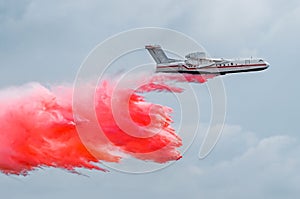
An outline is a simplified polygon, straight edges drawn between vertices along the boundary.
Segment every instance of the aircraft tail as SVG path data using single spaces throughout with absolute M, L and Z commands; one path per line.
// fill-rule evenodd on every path
M 150 54 L 157 64 L 165 63 L 169 63 L 174 61 L 174 60 L 167 57 L 165 53 L 161 47 L 162 46 L 156 45 L 148 45 L 144 47 L 149 51 Z

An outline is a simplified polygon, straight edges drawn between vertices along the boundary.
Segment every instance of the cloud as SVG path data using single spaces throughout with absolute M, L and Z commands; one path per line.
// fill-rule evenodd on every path
M 255 56 L 262 52 L 265 45 L 274 40 L 272 34 L 281 35 L 292 35 L 294 36 L 286 39 L 290 41 L 295 37 L 294 32 L 299 32 L 299 18 L 298 11 L 300 7 L 299 2 L 294 0 L 288 2 L 279 0 L 277 1 L 266 0 L 262 1 L 256 0 L 244 0 L 240 1 L 234 0 L 230 0 L 225 3 L 221 0 L 203 1 L 195 1 L 185 2 L 182 6 L 182 12 L 178 12 L 178 17 L 172 20 L 179 22 L 174 24 L 180 24 L 182 31 L 187 33 L 209 49 L 214 50 L 210 52 L 212 55 L 229 56 Z M 254 52 L 254 54 L 245 54 L 248 52 Z
M 283 198 L 296 198 L 300 191 L 296 187 L 300 183 L 300 179 L 299 175 L 295 175 L 300 165 L 300 160 L 296 154 L 300 154 L 300 143 L 298 139 L 285 135 L 276 135 L 263 138 L 259 138 L 257 133 L 246 132 L 237 126 L 226 125 L 223 135 L 212 154 L 208 158 L 208 162 L 203 161 L 203 163 L 192 164 L 188 166 L 189 175 L 184 176 L 191 179 L 192 183 L 197 184 L 198 190 L 198 194 L 206 198 L 218 198 L 222 197 L 229 198 Z M 226 157 L 225 159 L 220 158 L 220 156 Z

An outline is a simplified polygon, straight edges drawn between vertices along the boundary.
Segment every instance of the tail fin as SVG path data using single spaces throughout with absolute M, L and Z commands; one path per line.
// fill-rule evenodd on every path
M 148 50 L 152 57 L 154 59 L 157 64 L 164 63 L 169 63 L 173 61 L 173 59 L 169 59 L 166 55 L 164 51 L 162 50 L 161 46 L 157 45 L 148 45 L 144 47 Z

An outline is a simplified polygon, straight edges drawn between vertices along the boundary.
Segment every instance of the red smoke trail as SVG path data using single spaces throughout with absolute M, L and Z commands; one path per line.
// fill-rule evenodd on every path
M 202 83 L 213 76 L 202 77 L 189 75 L 185 76 L 171 75 L 156 75 L 148 82 L 135 91 L 129 88 L 120 89 L 116 94 L 118 98 L 118 104 L 121 114 L 129 98 L 129 114 L 137 126 L 146 127 L 135 133 L 136 137 L 124 131 L 116 123 L 110 104 L 114 86 L 114 81 L 105 80 L 99 86 L 96 92 L 95 108 L 99 124 L 108 140 L 90 140 L 92 147 L 88 150 L 82 142 L 76 129 L 80 122 L 75 123 L 72 108 L 72 87 L 55 87 L 50 90 L 37 83 L 33 83 L 17 88 L 12 88 L 0 91 L 0 171 L 6 174 L 12 174 L 25 175 L 30 171 L 40 167 L 53 167 L 62 168 L 73 172 L 79 167 L 106 171 L 95 164 L 102 161 L 111 162 L 119 162 L 123 157 L 118 152 L 129 155 L 142 160 L 149 160 L 160 163 L 180 159 L 181 155 L 176 149 L 182 145 L 181 139 L 171 126 L 172 120 L 170 114 L 173 109 L 160 105 L 146 102 L 139 92 L 162 91 L 183 92 L 180 88 L 163 83 L 170 81 L 185 81 Z M 134 126 L 127 125 L 128 129 L 135 130 Z M 123 118 L 126 125 L 127 118 Z M 153 125 L 148 127 L 149 123 Z

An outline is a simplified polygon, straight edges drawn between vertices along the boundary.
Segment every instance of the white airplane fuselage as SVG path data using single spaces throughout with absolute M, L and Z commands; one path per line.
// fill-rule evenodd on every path
M 255 59 L 251 58 L 247 59 L 219 59 L 205 58 L 207 59 L 197 60 L 198 63 L 192 64 L 188 63 L 188 61 L 182 61 L 167 63 L 163 63 L 157 64 L 156 72 L 171 73 L 180 73 L 201 74 L 219 74 L 224 75 L 230 73 L 234 73 L 247 72 L 264 70 L 270 67 L 268 63 L 262 59 Z
M 148 45 L 144 47 L 149 51 L 149 52 L 157 64 L 156 68 L 156 72 L 167 73 L 179 73 L 202 74 L 211 74 L 224 75 L 230 73 L 236 73 L 245 72 L 258 71 L 266 69 L 269 67 L 269 63 L 259 58 L 234 59 L 210 58 L 206 57 L 204 52 L 197 52 L 191 53 L 185 56 L 186 60 L 177 60 L 168 58 L 162 49 L 159 45 Z

